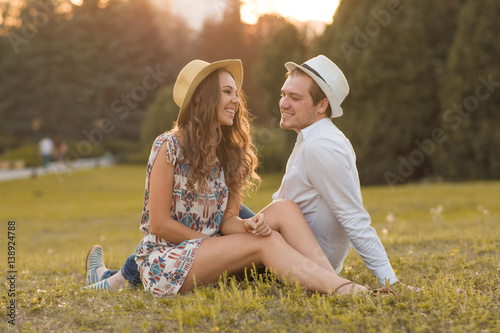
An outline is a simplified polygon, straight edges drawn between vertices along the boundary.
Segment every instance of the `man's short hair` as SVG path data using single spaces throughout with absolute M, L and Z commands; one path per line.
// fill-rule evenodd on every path
M 309 92 L 312 98 L 313 102 L 313 103 L 316 107 L 321 100 L 326 98 L 328 101 L 327 97 L 326 95 L 316 82 L 311 78 L 312 83 L 311 84 L 309 88 Z M 286 73 L 286 79 L 290 76 L 294 77 L 295 76 L 305 76 L 310 77 L 309 75 L 300 69 L 296 68 L 291 71 Z M 330 105 L 329 100 L 328 105 L 325 114 L 330 118 L 332 114 L 331 106 Z

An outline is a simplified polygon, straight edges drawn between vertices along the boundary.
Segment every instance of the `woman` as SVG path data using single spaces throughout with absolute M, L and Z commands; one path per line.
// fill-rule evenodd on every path
M 243 68 L 240 60 L 226 60 L 209 63 L 195 59 L 181 70 L 174 87 L 174 100 L 180 109 L 176 126 L 169 132 L 162 134 L 155 140 L 148 163 L 143 213 L 140 228 L 145 236 L 136 249 L 136 259 L 144 288 L 157 296 L 193 291 L 195 286 L 215 282 L 226 272 L 230 275 L 241 273 L 246 268 L 265 266 L 276 272 L 279 279 L 295 279 L 305 288 L 327 294 L 366 292 L 366 288 L 338 276 L 322 251 L 296 203 L 287 200 L 273 202 L 252 218 L 242 220 L 238 215 L 243 189 L 253 185 L 252 181 L 259 181 L 255 171 L 257 163 L 249 133 L 249 118 L 241 91 Z M 119 273 L 88 288 L 118 287 L 124 285 L 126 280 Z

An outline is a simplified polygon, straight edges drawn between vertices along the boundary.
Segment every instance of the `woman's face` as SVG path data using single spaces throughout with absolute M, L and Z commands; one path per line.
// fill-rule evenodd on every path
M 238 110 L 238 108 L 240 101 L 238 97 L 238 92 L 236 84 L 232 76 L 228 72 L 224 71 L 219 71 L 220 95 L 220 99 L 219 103 L 217 107 L 217 119 L 220 125 L 225 126 L 231 126 L 233 123 L 235 115 Z

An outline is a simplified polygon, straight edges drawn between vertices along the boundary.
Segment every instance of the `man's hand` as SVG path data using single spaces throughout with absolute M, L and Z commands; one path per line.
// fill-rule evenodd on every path
M 393 290 L 386 286 L 384 286 L 382 287 L 371 291 L 371 292 L 373 296 L 378 296 L 384 294 L 393 295 L 397 295 L 397 293 Z
M 272 230 L 267 223 L 267 220 L 264 214 L 258 214 L 253 217 L 245 220 L 244 221 L 244 227 L 247 232 L 255 235 L 264 236 L 268 236 L 271 234 Z
M 398 293 L 387 286 L 383 286 L 383 287 L 373 290 L 372 291 L 372 295 L 375 296 L 386 294 L 395 295 Z M 390 287 L 399 287 L 399 289 L 404 288 L 417 293 L 422 291 L 422 289 L 404 284 L 398 281 Z

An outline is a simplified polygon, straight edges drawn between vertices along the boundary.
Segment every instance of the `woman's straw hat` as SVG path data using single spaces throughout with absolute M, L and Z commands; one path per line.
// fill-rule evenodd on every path
M 186 110 L 194 92 L 200 83 L 210 74 L 215 70 L 223 68 L 230 72 L 234 78 L 238 90 L 240 90 L 243 82 L 243 66 L 241 60 L 237 59 L 231 59 L 218 61 L 211 63 L 198 59 L 190 62 L 181 70 L 176 80 L 173 90 L 173 97 L 175 102 L 180 108 L 178 119 L 178 123 L 182 119 L 187 116 Z

